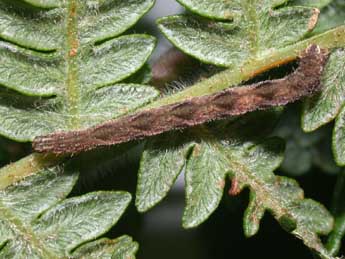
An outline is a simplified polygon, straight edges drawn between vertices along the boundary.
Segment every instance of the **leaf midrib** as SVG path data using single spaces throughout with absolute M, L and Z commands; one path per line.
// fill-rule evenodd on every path
M 226 154 L 225 156 L 228 162 L 229 170 L 229 171 L 234 172 L 234 178 L 236 178 L 250 186 L 256 193 L 258 198 L 265 197 L 265 198 L 261 200 L 267 200 L 266 196 L 267 197 L 269 197 L 270 191 L 266 186 L 265 183 L 256 177 L 250 176 L 252 175 L 249 169 L 248 169 L 244 166 L 236 161 L 237 159 L 230 154 L 222 147 L 220 143 L 219 143 L 214 139 L 212 142 L 213 147 L 217 150 L 218 150 L 219 153 Z M 285 207 L 280 206 L 274 199 L 274 201 L 270 199 L 268 200 L 273 201 L 271 204 L 275 204 L 274 208 L 279 208 L 278 213 L 279 211 L 279 214 L 283 215 L 288 213 Z M 252 188 L 253 185 L 256 188 Z
M 12 213 L 12 210 L 5 206 L 1 200 L 0 202 L 0 214 L 8 223 L 9 221 L 9 225 L 14 232 L 19 234 L 16 235 L 18 239 L 18 237 L 24 237 L 23 240 L 24 238 L 27 242 L 29 240 L 30 245 L 37 251 L 39 251 L 42 258 L 49 259 L 61 259 L 61 258 L 53 254 L 45 248 L 44 244 L 40 241 L 42 240 L 36 238 L 36 233 L 26 224 L 25 224 L 17 217 Z
M 67 72 L 66 81 L 66 91 L 65 102 L 67 109 L 70 118 L 68 122 L 68 128 L 72 129 L 76 129 L 80 128 L 81 123 L 79 117 L 79 105 L 81 100 L 81 96 L 80 89 L 78 83 L 78 73 L 79 69 L 78 60 L 79 50 L 78 27 L 78 0 L 69 0 L 67 8 L 66 27 L 66 46 L 65 55 L 67 67 L 66 72 Z
M 250 56 L 255 57 L 257 56 L 258 48 L 259 50 L 258 43 L 258 37 L 259 27 L 258 29 L 259 24 L 258 19 L 259 19 L 257 9 L 256 10 L 257 3 L 253 4 L 251 0 L 245 0 L 247 1 L 242 1 L 242 7 L 244 19 L 241 21 L 246 23 L 242 26 L 246 31 L 246 33 L 248 36 L 250 44 Z M 259 0 L 253 0 L 256 2 Z
M 211 145 L 222 154 L 226 154 L 225 157 L 228 161 L 229 171 L 234 172 L 234 177 L 245 183 L 256 193 L 257 199 L 264 201 L 264 206 L 265 210 L 271 210 L 274 217 L 278 220 L 280 216 L 286 215 L 290 215 L 295 216 L 294 213 L 289 212 L 286 205 L 284 207 L 284 201 L 278 197 L 278 202 L 277 199 L 271 199 L 267 197 L 271 197 L 271 192 L 261 180 L 251 174 L 249 169 L 237 162 L 235 157 L 231 156 L 224 148 L 215 138 L 211 132 L 205 128 L 205 130 L 209 132 L 209 140 Z M 297 228 L 293 232 L 295 236 L 303 240 L 310 247 L 316 250 L 326 258 L 332 258 L 326 250 L 320 245 L 319 240 L 315 239 L 317 234 L 300 224 L 296 218 Z M 272 204 L 271 208 L 266 208 L 267 201 Z M 313 242 L 315 240 L 316 244 Z

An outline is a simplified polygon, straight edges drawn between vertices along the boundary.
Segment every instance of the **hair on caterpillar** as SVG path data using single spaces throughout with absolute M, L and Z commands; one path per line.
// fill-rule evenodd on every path
M 168 83 L 167 82 L 165 86 L 162 90 L 162 95 L 166 96 L 167 95 L 172 95 L 176 93 L 177 92 L 181 91 L 186 88 L 190 86 L 191 84 L 191 82 L 188 82 L 188 80 L 179 79 L 174 81 Z
M 197 83 L 210 77 L 220 71 L 221 69 L 214 66 L 209 65 L 205 65 L 200 63 L 199 66 L 197 66 L 192 69 L 187 70 L 186 69 L 185 74 L 182 75 L 177 79 L 173 81 L 166 83 L 164 88 L 162 90 L 162 94 L 165 95 L 171 95 L 183 90 Z
M 175 48 L 171 48 L 159 57 L 157 61 L 153 64 L 152 69 L 152 79 L 150 83 L 162 92 L 163 95 L 170 95 L 182 90 L 196 83 L 197 82 L 207 78 L 222 70 L 222 69 L 215 66 L 203 64 L 197 60 L 187 55 L 180 51 Z

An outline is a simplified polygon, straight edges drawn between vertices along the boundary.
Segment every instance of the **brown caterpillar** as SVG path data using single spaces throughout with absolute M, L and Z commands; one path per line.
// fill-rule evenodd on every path
M 299 63 L 299 67 L 292 73 L 281 79 L 264 81 L 256 84 L 234 87 L 212 95 L 196 97 L 182 102 L 142 111 L 128 116 L 106 122 L 102 124 L 84 130 L 65 132 L 59 132 L 43 136 L 35 137 L 33 144 L 34 151 L 43 152 L 49 152 L 57 154 L 76 153 L 93 149 L 97 147 L 112 145 L 159 134 L 167 131 L 189 127 L 207 122 L 211 120 L 220 119 L 229 116 L 239 115 L 256 110 L 266 109 L 270 107 L 284 105 L 297 100 L 304 96 L 308 96 L 320 89 L 320 84 L 321 76 L 328 58 L 328 51 L 320 48 L 315 45 L 311 45 L 304 52 L 300 58 Z

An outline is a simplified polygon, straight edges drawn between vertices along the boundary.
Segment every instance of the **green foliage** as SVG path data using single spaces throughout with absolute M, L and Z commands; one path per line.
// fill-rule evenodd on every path
M 280 223 L 286 227 L 285 218 L 297 226 L 290 231 L 295 235 L 303 240 L 307 245 L 325 256 L 325 258 L 330 258 L 318 239 L 317 234 L 327 234 L 332 229 L 333 219 L 324 207 L 314 201 L 304 198 L 303 192 L 295 181 L 288 178 L 274 176 L 273 171 L 282 163 L 284 147 L 281 140 L 275 139 L 262 140 L 272 126 L 279 112 L 253 114 L 246 117 L 214 125 L 209 128 L 203 127 L 192 131 L 184 132 L 184 137 L 175 133 L 175 138 L 168 134 L 164 137 L 157 137 L 155 141 L 148 143 L 142 159 L 138 186 L 136 203 L 139 210 L 146 211 L 164 198 L 172 186 L 176 178 L 183 169 L 186 183 L 186 206 L 183 217 L 183 226 L 188 228 L 197 226 L 207 219 L 218 206 L 224 191 L 225 181 L 229 176 L 235 184 L 234 194 L 238 193 L 244 188 L 249 188 L 251 192 L 249 205 L 244 218 L 244 227 L 245 235 L 249 237 L 255 235 L 259 229 L 259 225 L 265 211 L 269 210 Z
M 292 176 L 299 176 L 308 173 L 313 167 L 317 167 L 326 172 L 332 174 L 338 173 L 341 170 L 336 165 L 332 156 L 330 132 L 330 127 L 325 127 L 310 133 L 306 133 L 301 129 L 300 116 L 300 107 L 295 105 L 296 106 L 290 106 L 281 117 L 280 121 L 274 131 L 273 135 L 278 136 L 284 139 L 286 144 L 284 160 L 280 168 L 286 173 Z
M 15 2 L 7 1 L 0 1 L 0 36 L 8 42 L 1 42 L 0 51 L 0 56 L 2 63 L 0 70 L 0 84 L 14 91 L 2 90 L 0 94 L 0 115 L 3 119 L 0 128 L 0 134 L 18 141 L 30 141 L 36 136 L 62 130 L 85 128 L 125 114 L 143 105 L 157 96 L 157 92 L 151 87 L 128 83 L 120 83 L 123 79 L 127 78 L 142 67 L 152 52 L 155 44 L 155 39 L 146 35 L 129 35 L 117 37 L 135 23 L 153 5 L 153 0 L 119 1 L 98 1 L 62 1 L 54 8 L 44 10 L 34 8 L 29 5 L 20 5 Z M 55 7 L 53 2 L 44 2 L 42 8 Z M 38 6 L 40 2 L 33 2 Z
M 312 43 L 333 50 L 323 78 L 324 90 L 306 103 L 303 112 L 302 128 L 306 131 L 313 131 L 336 119 L 333 137 L 333 148 L 338 165 L 345 165 L 344 124 L 344 64 L 345 28 L 340 27 L 322 34 L 314 34 L 319 12 L 315 7 L 322 8 L 321 20 L 317 27 L 317 33 L 343 23 L 344 5 L 341 0 L 300 1 L 276 0 L 235 1 L 217 0 L 177 0 L 192 13 L 160 18 L 157 24 L 166 37 L 178 48 L 201 61 L 227 68 L 208 79 L 204 80 L 185 90 L 158 99 L 159 91 L 145 84 L 151 80 L 151 70 L 146 63 L 155 46 L 155 39 L 147 34 L 121 35 L 152 7 L 154 0 L 98 0 L 94 1 L 0 0 L 0 86 L 0 113 L 1 121 L 0 134 L 16 141 L 31 141 L 34 137 L 61 130 L 72 130 L 85 128 L 144 109 L 160 106 L 219 91 L 247 80 L 264 71 L 295 59 L 299 52 Z M 278 109 L 237 117 L 155 137 L 146 141 L 139 171 L 136 204 L 139 211 L 144 212 L 158 204 L 167 194 L 180 174 L 185 173 L 186 193 L 186 205 L 182 219 L 184 228 L 196 227 L 206 220 L 217 208 L 223 195 L 227 179 L 232 180 L 231 195 L 237 195 L 244 189 L 249 189 L 250 197 L 243 224 L 245 236 L 250 237 L 259 232 L 260 222 L 267 210 L 284 229 L 300 239 L 322 258 L 331 259 L 338 248 L 344 227 L 342 211 L 335 212 L 336 222 L 323 205 L 304 197 L 303 191 L 295 180 L 273 173 L 282 165 L 283 170 L 302 174 L 315 165 L 336 173 L 338 169 L 320 150 L 324 140 L 323 129 L 308 136 L 301 132 L 295 114 L 291 120 Z M 77 180 L 78 165 L 66 166 L 58 158 L 34 155 L 0 170 L 0 258 L 133 258 L 138 246 L 128 235 L 112 240 L 100 237 L 116 223 L 130 201 L 130 195 L 123 192 L 96 192 L 77 197 L 66 198 Z M 79 167 L 86 167 L 94 161 L 103 163 L 116 153 L 99 150 Z M 287 120 L 273 133 L 287 139 L 285 161 L 283 140 L 272 136 L 272 131 L 281 115 Z M 318 236 L 328 234 L 333 231 L 328 252 Z M 298 157 L 299 168 L 292 166 Z
M 343 93 L 345 85 L 345 76 L 344 72 L 345 66 L 345 53 L 343 49 L 336 49 L 331 55 L 323 77 L 323 84 L 324 86 L 322 92 L 314 97 L 306 103 L 302 120 L 302 126 L 304 130 L 310 132 L 328 123 L 334 119 L 336 120 L 333 136 L 333 149 L 336 162 L 340 165 L 345 165 L 345 146 L 343 145 L 344 129 L 344 111 L 342 108 L 345 102 Z
M 159 94 L 154 88 L 140 84 L 147 79 L 147 69 L 140 70 L 148 59 L 155 45 L 155 39 L 147 35 L 119 35 L 129 28 L 152 7 L 154 0 L 112 1 L 45 1 L 37 0 L 13 1 L 1 0 L 0 5 L 0 36 L 3 40 L 0 44 L 0 83 L 2 87 L 0 94 L 0 113 L 1 119 L 0 134 L 17 141 L 30 141 L 36 136 L 60 130 L 68 130 L 87 127 L 128 113 L 155 98 Z M 11 184 L 1 191 L 0 198 L 0 258 L 110 258 L 123 259 L 134 258 L 138 246 L 130 237 L 124 236 L 114 240 L 104 239 L 94 240 L 110 229 L 118 220 L 131 200 L 129 193 L 119 192 L 96 192 L 73 198 L 65 199 L 77 180 L 77 169 L 67 169 L 62 165 L 47 169 L 45 161 L 35 156 L 22 162 L 30 161 L 30 166 L 25 166 L 6 169 L 1 173 L 2 180 L 7 177 L 8 169 L 10 175 L 16 175 L 14 179 L 33 174 L 16 184 Z
M 176 46 L 185 52 L 205 62 L 220 66 L 233 67 L 244 63 L 249 59 L 262 56 L 265 52 L 284 47 L 301 39 L 314 28 L 317 17 L 317 13 L 315 9 L 307 7 L 285 7 L 273 10 L 273 8 L 287 1 L 282 0 L 270 1 L 219 1 L 206 0 L 202 1 L 182 0 L 183 4 L 194 12 L 207 17 L 212 17 L 220 19 L 233 18 L 234 22 L 214 21 L 207 20 L 195 16 L 187 15 L 172 16 L 163 18 L 158 21 L 159 27 L 166 37 Z M 216 10 L 226 10 L 226 13 L 220 13 Z M 287 26 L 290 30 L 286 30 Z
M 0 241 L 1 247 L 0 258 L 45 258 L 93 258 L 97 255 L 101 258 L 114 258 L 118 259 L 133 258 L 138 246 L 128 237 L 124 237 L 114 240 L 101 239 L 96 241 L 91 241 L 109 230 L 118 220 L 128 205 L 131 199 L 130 194 L 123 192 L 100 192 L 90 193 L 79 197 L 75 197 L 64 200 L 74 185 L 78 177 L 78 173 L 61 165 L 56 167 L 48 168 L 14 185 L 8 187 L 0 192 Z
M 198 127 L 192 130 L 184 131 L 183 135 L 178 133 L 168 134 L 148 142 L 142 158 L 137 191 L 136 206 L 141 211 L 148 210 L 164 198 L 181 172 L 185 172 L 186 196 L 186 205 L 183 217 L 183 226 L 187 228 L 194 227 L 205 221 L 218 206 L 224 191 L 225 181 L 229 176 L 232 180 L 231 194 L 236 194 L 246 187 L 250 189 L 250 202 L 244 218 L 244 233 L 249 237 L 256 234 L 265 211 L 269 210 L 285 229 L 304 241 L 304 243 L 325 258 L 332 258 L 316 235 L 329 233 L 334 225 L 332 217 L 323 206 L 309 199 L 304 199 L 303 192 L 295 181 L 287 178 L 275 176 L 273 172 L 283 161 L 283 149 L 280 141 L 275 139 L 262 140 L 268 127 L 273 126 L 274 118 L 261 117 L 261 113 L 247 120 L 242 117 L 235 121 L 231 120 L 227 123 L 217 123 L 211 127 Z M 207 18 L 203 18 L 188 14 L 161 18 L 158 22 L 158 26 L 167 38 L 178 48 L 204 62 L 231 68 L 247 64 L 248 60 L 258 59 L 270 52 L 282 49 L 304 38 L 316 25 L 318 12 L 315 8 L 303 7 L 280 6 L 287 1 L 206 1 L 179 0 L 183 5 L 193 12 Z M 311 158 L 306 166 L 310 168 L 312 162 Z M 339 63 L 334 68 L 340 70 Z M 319 2 L 319 6 L 327 4 Z M 309 149 L 305 153 L 310 156 Z M 304 167 L 299 171 L 306 171 Z
M 322 8 L 326 6 L 332 2 L 332 0 L 293 0 L 292 3 L 294 5 L 310 6 L 320 8 Z
M 319 33 L 343 24 L 345 23 L 344 16 L 345 18 L 345 5 L 344 1 L 340 0 L 332 0 L 331 3 L 323 8 L 319 19 L 317 27 L 315 29 L 314 33 Z
M 327 247 L 331 254 L 335 255 L 339 252 L 341 245 L 341 241 L 345 234 L 345 209 L 343 200 L 345 193 L 345 176 L 344 172 L 340 172 L 338 176 L 337 183 L 335 188 L 334 193 L 332 208 L 332 212 L 335 217 L 335 224 L 334 228 L 332 232 L 329 236 L 327 244 Z

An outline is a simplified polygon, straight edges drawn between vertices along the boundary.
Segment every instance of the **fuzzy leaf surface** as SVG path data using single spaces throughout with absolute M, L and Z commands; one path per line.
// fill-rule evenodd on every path
M 336 121 L 333 133 L 332 147 L 336 163 L 340 166 L 345 165 L 345 146 L 343 145 L 344 131 L 344 98 L 345 76 L 344 72 L 345 66 L 345 52 L 343 48 L 339 48 L 332 52 L 322 80 L 323 86 L 321 93 L 308 100 L 305 105 L 302 117 L 302 127 L 304 131 L 309 132 L 314 131 L 326 124 L 334 120 Z M 330 4 L 323 8 L 320 17 L 318 25 L 314 32 L 321 32 L 345 23 L 344 15 L 345 13 L 345 5 L 344 1 L 338 0 L 333 0 Z
M 333 218 L 322 205 L 314 201 L 304 198 L 303 191 L 295 181 L 286 177 L 275 176 L 273 172 L 282 163 L 284 146 L 281 140 L 275 138 L 263 140 L 265 135 L 274 124 L 279 113 L 275 112 L 253 114 L 240 118 L 214 124 L 209 127 L 198 127 L 190 131 L 184 131 L 185 139 L 183 143 L 174 141 L 168 135 L 157 138 L 156 142 L 149 143 L 142 158 L 137 194 L 136 206 L 142 211 L 146 211 L 165 197 L 183 168 L 185 173 L 186 195 L 186 205 L 183 216 L 183 226 L 187 228 L 196 227 L 207 219 L 218 206 L 223 194 L 226 179 L 231 178 L 235 185 L 231 191 L 233 195 L 238 194 L 244 188 L 250 188 L 250 202 L 244 217 L 244 230 L 247 237 L 255 235 L 259 229 L 260 221 L 266 210 L 270 211 L 286 230 L 286 221 L 293 222 L 294 228 L 289 230 L 293 234 L 302 239 L 308 246 L 326 258 L 331 258 L 318 238 L 318 234 L 326 234 L 331 231 L 333 224 Z M 168 180 L 161 182 L 161 177 Z
M 315 130 L 335 119 L 336 121 L 333 133 L 333 150 L 336 162 L 340 165 L 345 165 L 345 147 L 343 143 L 344 135 L 344 111 L 343 107 L 345 102 L 345 96 L 343 93 L 345 89 L 345 53 L 344 49 L 335 49 L 331 55 L 322 79 L 323 87 L 321 92 L 308 100 L 305 105 L 302 117 L 302 126 L 305 131 L 310 132 Z
M 266 113 L 257 113 L 183 131 L 184 139 L 180 137 L 180 142 L 166 134 L 148 142 L 141 163 L 136 203 L 140 211 L 147 211 L 165 197 L 181 171 L 185 173 L 186 204 L 183 216 L 183 227 L 188 228 L 197 226 L 206 220 L 218 206 L 224 192 L 225 183 L 229 177 L 232 181 L 231 195 L 236 195 L 245 188 L 250 189 L 250 202 L 244 216 L 244 232 L 247 237 L 255 235 L 259 229 L 260 222 L 266 211 L 270 211 L 284 229 L 301 239 L 310 248 L 324 258 L 332 258 L 321 242 L 318 236 L 328 234 L 333 228 L 333 219 L 329 212 L 320 204 L 304 197 L 303 191 L 295 180 L 278 176 L 273 173 L 282 164 L 284 146 L 281 140 L 274 138 L 265 138 L 274 125 L 279 112 L 270 112 Z M 311 7 L 291 6 L 283 5 L 288 1 L 246 1 L 178 0 L 181 4 L 197 15 L 188 14 L 165 17 L 158 20 L 158 26 L 166 37 L 178 48 L 184 52 L 206 63 L 230 68 L 241 67 L 251 60 L 258 60 L 269 53 L 280 50 L 301 40 L 315 28 L 319 11 Z M 167 179 L 163 183 L 160 178 Z
M 313 33 L 317 33 L 326 31 L 328 29 L 334 28 L 341 25 L 345 24 L 345 2 L 341 0 L 333 0 L 321 10 L 321 12 L 318 23 Z
M 6 41 L 0 42 L 0 83 L 2 87 L 0 95 L 0 116 L 3 122 L 0 127 L 0 134 L 17 141 L 31 141 L 34 137 L 57 131 L 85 128 L 128 113 L 142 106 L 156 98 L 159 93 L 153 88 L 139 83 L 121 82 L 141 69 L 149 57 L 155 46 L 155 39 L 147 35 L 119 35 L 129 28 L 152 7 L 154 0 L 108 1 L 48 1 L 28 0 L 26 5 L 10 1 L 0 1 L 0 37 Z
M 90 193 L 82 196 L 65 199 L 73 187 L 78 177 L 78 172 L 61 165 L 56 167 L 49 168 L 29 177 L 14 185 L 9 186 L 0 192 L 0 241 L 1 245 L 0 258 L 40 258 L 44 259 L 57 258 L 93 258 L 97 254 L 103 256 L 97 258 L 120 258 L 133 258 L 138 245 L 128 237 L 123 237 L 118 240 L 104 240 L 92 241 L 110 229 L 118 220 L 130 202 L 131 197 L 128 193 L 120 192 L 100 192 Z
M 323 8 L 324 7 L 331 3 L 334 0 L 293 0 L 291 4 L 293 5 L 310 6 L 319 8 Z
M 217 21 L 205 19 L 191 15 L 181 15 L 161 18 L 158 22 L 159 28 L 172 43 L 186 53 L 204 62 L 227 67 L 232 67 L 244 64 L 247 60 L 259 57 L 269 51 L 273 51 L 294 43 L 300 40 L 315 27 L 319 11 L 317 9 L 308 7 L 285 7 L 273 9 L 286 1 L 282 0 L 270 1 L 265 0 L 247 1 L 220 1 L 206 0 L 202 1 L 186 0 L 180 0 L 181 3 L 194 12 L 206 17 L 217 18 L 221 20 Z M 224 21 L 230 17 L 233 21 Z
M 195 144 L 184 140 L 187 138 L 181 135 L 183 134 L 177 134 L 174 131 L 173 134 L 164 134 L 164 135 L 146 143 L 145 150 L 143 155 L 138 177 L 136 204 L 139 211 L 143 212 L 153 207 L 165 197 L 171 188 L 178 176 L 184 168 L 186 159 L 188 156 L 190 150 Z

